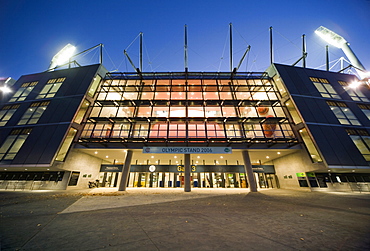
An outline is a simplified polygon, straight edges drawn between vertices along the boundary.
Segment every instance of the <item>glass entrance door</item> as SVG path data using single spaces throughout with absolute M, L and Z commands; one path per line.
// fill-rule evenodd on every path
M 101 172 L 99 176 L 99 187 L 117 187 L 118 179 L 118 172 Z

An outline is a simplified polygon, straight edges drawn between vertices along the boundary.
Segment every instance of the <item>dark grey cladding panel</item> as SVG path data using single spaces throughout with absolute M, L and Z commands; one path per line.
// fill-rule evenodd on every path
M 310 121 L 305 119 L 306 122 L 323 123 L 338 123 L 338 121 L 331 110 L 330 109 L 325 100 L 319 99 L 307 98 L 306 97 L 305 102 L 307 104 L 308 108 L 314 116 L 314 120 Z M 299 110 L 302 107 L 298 107 Z
M 307 72 L 302 71 L 303 68 L 295 67 L 284 65 L 275 64 L 275 66 L 287 89 L 290 94 L 311 95 L 317 92 L 316 90 L 311 88 L 312 83 L 310 82 L 309 77 L 306 73 Z
M 297 95 L 298 94 L 303 95 L 314 95 L 318 92 L 317 91 L 316 89 L 309 88 L 312 87 L 312 83 L 310 82 L 309 77 L 306 73 L 299 68 L 287 68 L 287 71 L 290 76 L 290 78 L 293 82 L 294 83 L 289 83 L 289 85 L 294 85 L 298 91 Z M 285 82 L 284 78 L 283 81 Z
M 349 96 L 344 91 L 342 86 L 337 81 L 344 81 L 348 83 L 352 83 L 353 81 L 357 80 L 357 77 L 353 75 L 327 71 L 297 67 L 290 66 L 288 65 L 274 64 L 276 69 L 283 80 L 290 94 L 297 94 L 304 95 L 322 97 L 315 87 L 309 78 L 310 77 L 324 78 L 328 80 L 336 91 L 341 95 L 343 99 L 351 100 Z M 361 87 L 365 95 L 369 97 L 370 93 L 366 87 Z
M 63 142 L 64 136 L 68 133 L 69 125 L 60 125 L 56 127 L 54 131 L 50 131 L 49 135 L 46 135 L 43 142 L 47 142 L 45 149 L 41 155 L 40 160 L 39 158 L 39 163 L 49 163 L 54 160 L 54 158 L 58 152 L 59 148 Z
M 319 99 L 303 97 L 293 97 L 294 101 L 298 109 L 303 117 L 305 122 L 310 123 L 308 122 L 315 123 L 323 123 L 328 124 L 326 123 L 335 124 L 340 124 L 338 120 L 324 99 Z
M 12 129 L 13 128 L 7 128 L 5 129 L 0 127 L 0 146 L 2 146 L 2 145 L 5 140 L 9 135 Z
M 299 93 L 299 92 L 293 81 L 290 76 L 288 68 L 283 65 L 275 64 L 275 66 L 276 70 L 283 81 L 287 89 L 290 94 L 295 94 Z
M 97 65 L 92 65 L 73 68 L 67 69 L 58 70 L 50 72 L 43 72 L 34 74 L 26 75 L 21 76 L 16 83 L 12 87 L 13 90 L 17 90 L 23 83 L 28 82 L 38 81 L 38 83 L 33 89 L 26 99 L 27 100 L 33 100 L 37 96 L 49 79 L 65 77 L 67 78 L 58 91 L 55 97 L 58 97 L 70 95 L 84 95 L 88 89 L 93 78 L 98 71 L 104 78 L 104 74 L 107 72 L 103 66 L 96 64 Z
M 68 129 L 68 125 L 61 125 L 57 126 L 42 126 L 33 128 L 31 133 L 11 164 L 50 164 L 53 160 L 64 137 Z
M 82 100 L 82 96 L 78 97 L 74 96 L 76 97 L 68 97 L 61 99 L 55 99 L 51 100 L 51 101 L 47 108 L 38 122 L 38 124 L 48 123 L 71 122 Z
M 332 142 L 328 139 L 323 131 L 322 131 L 320 126 L 310 125 L 308 125 L 308 128 L 314 139 L 318 147 L 319 152 L 321 152 L 322 156 L 323 159 L 329 164 L 336 165 L 340 165 L 340 162 L 335 153 L 335 146 L 332 146 Z
M 367 166 L 367 163 L 350 138 L 344 128 L 340 127 L 330 126 L 308 125 L 308 127 L 316 142 L 319 148 L 319 149 L 328 165 L 359 166 Z
M 298 109 L 298 110 L 302 116 L 305 121 L 310 122 L 315 121 L 315 111 L 312 111 L 311 107 L 310 109 L 310 104 L 311 100 L 306 98 L 300 97 L 294 97 L 294 102 Z
M 74 95 L 84 95 L 87 91 L 100 65 L 92 65 L 89 66 L 74 68 L 68 70 L 64 70 L 60 73 L 60 77 L 66 77 L 66 79 L 55 97 Z
M 44 139 L 46 134 L 50 134 L 49 132 L 54 128 L 51 126 L 48 127 L 44 126 L 42 127 L 36 127 L 32 128 L 32 131 L 21 148 L 12 162 L 12 164 L 37 164 L 40 155 L 46 146 L 47 142 L 45 142 L 42 144 L 38 143 L 40 142 Z

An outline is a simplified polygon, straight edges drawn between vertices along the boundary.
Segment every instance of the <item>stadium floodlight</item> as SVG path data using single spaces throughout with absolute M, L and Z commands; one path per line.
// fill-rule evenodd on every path
M 323 40 L 332 45 L 338 48 L 342 49 L 342 50 L 356 70 L 361 79 L 367 78 L 366 77 L 366 70 L 349 46 L 349 44 L 343 37 L 332 31 L 326 28 L 326 27 L 321 26 L 315 30 L 315 33 L 320 36 Z
M 49 70 L 51 70 L 58 66 L 68 62 L 71 57 L 72 57 L 74 52 L 76 49 L 76 47 L 70 44 L 67 44 L 64 48 L 57 53 L 52 59 L 49 68 Z
M 319 28 L 315 30 L 315 33 L 321 37 L 322 39 L 331 45 L 332 45 L 338 48 L 343 48 L 347 42 L 343 37 L 328 29 L 322 26 L 319 27 Z

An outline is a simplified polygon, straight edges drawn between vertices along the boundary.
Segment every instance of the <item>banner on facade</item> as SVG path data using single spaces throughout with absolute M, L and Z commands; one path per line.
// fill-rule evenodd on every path
M 232 152 L 232 148 L 230 147 L 143 147 L 143 153 L 160 154 L 231 154 Z

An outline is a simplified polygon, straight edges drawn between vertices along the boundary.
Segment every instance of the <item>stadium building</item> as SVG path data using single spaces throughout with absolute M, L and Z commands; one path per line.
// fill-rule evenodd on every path
M 277 64 L 273 64 L 264 72 L 188 72 L 134 72 L 128 73 L 108 72 L 102 64 L 66 68 L 21 76 L 12 87 L 13 93 L 3 94 L 0 107 L 0 189 L 14 190 L 87 188 L 90 182 L 95 182 L 98 187 L 115 187 L 119 190 L 124 190 L 128 187 L 164 187 L 181 188 L 188 192 L 195 188 L 249 188 L 252 192 L 262 188 L 281 188 L 336 191 L 369 191 L 370 175 L 370 135 L 370 93 L 367 85 L 363 83 L 354 88 L 350 87 L 351 83 L 360 81 L 355 75 Z

